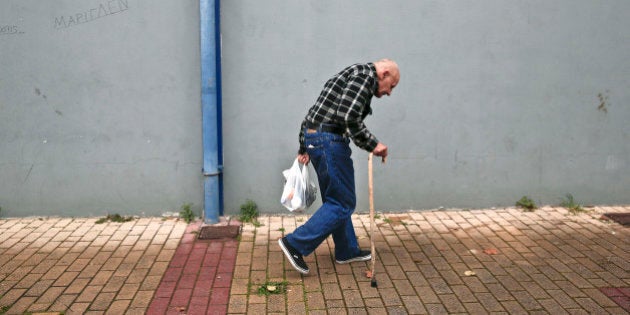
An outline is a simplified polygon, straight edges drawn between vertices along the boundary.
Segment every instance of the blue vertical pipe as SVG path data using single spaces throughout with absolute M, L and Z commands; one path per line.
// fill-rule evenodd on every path
M 220 37 L 220 0 L 200 0 L 200 40 L 201 62 L 201 86 L 203 158 L 204 192 L 204 223 L 211 224 L 219 222 L 219 218 L 223 213 L 223 183 L 222 168 L 223 170 L 221 119 L 221 48 Z

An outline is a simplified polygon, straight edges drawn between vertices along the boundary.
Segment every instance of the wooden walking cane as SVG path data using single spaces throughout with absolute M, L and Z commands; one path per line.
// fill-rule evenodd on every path
M 374 207 L 373 192 L 373 169 L 372 165 L 373 157 L 373 153 L 369 153 L 368 160 L 368 183 L 369 195 L 370 217 L 370 231 L 371 253 L 371 287 L 376 288 L 378 285 L 375 276 L 375 264 L 376 256 L 374 240 L 375 213 Z

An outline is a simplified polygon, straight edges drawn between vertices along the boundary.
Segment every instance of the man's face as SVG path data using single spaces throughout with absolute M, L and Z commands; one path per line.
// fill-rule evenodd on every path
M 379 78 L 378 83 L 378 89 L 375 94 L 376 98 L 380 98 L 384 95 L 390 96 L 388 95 L 390 95 L 392 91 L 398 83 L 399 79 L 399 76 L 390 72 L 385 72 L 382 77 L 383 78 Z

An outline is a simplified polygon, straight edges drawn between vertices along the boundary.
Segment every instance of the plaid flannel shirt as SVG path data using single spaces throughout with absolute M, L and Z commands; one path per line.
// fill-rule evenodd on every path
M 378 86 L 378 80 L 374 64 L 369 63 L 365 64 L 355 64 L 346 68 L 327 81 L 316 102 L 309 110 L 301 126 L 299 137 L 300 148 L 298 153 L 302 154 L 306 152 L 304 144 L 304 131 L 308 122 L 313 125 L 330 124 L 342 127 L 348 135 L 358 147 L 370 152 L 377 146 L 378 140 L 372 135 L 363 122 L 366 116 L 372 113 L 370 105 L 372 97 Z

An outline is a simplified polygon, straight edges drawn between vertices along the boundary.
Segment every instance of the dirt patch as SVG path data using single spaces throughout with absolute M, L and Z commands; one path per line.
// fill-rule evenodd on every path
M 201 228 L 198 235 L 198 239 L 203 240 L 213 239 L 230 238 L 236 238 L 240 232 L 240 226 L 232 225 L 227 225 L 223 226 L 205 226 Z
M 622 225 L 627 227 L 630 226 L 630 213 L 606 213 L 602 216 L 606 219 L 614 221 Z

